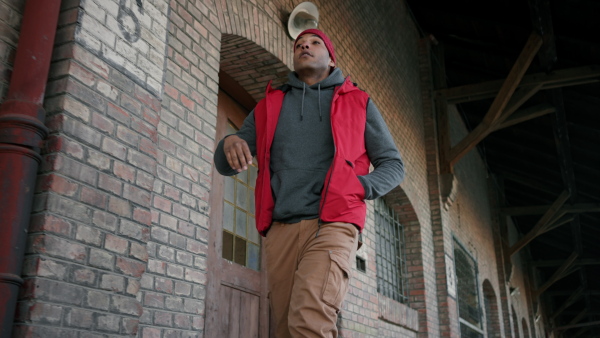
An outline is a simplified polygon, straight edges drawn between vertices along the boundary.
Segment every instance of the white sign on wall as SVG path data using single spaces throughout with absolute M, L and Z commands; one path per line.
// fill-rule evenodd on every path
M 75 34 L 75 39 L 93 53 L 124 73 L 134 81 L 158 96 L 162 93 L 162 85 L 165 69 L 167 26 L 169 5 L 167 0 L 81 0 L 80 25 Z
M 447 287 L 449 296 L 456 298 L 457 289 L 456 282 L 456 276 L 454 263 L 453 259 L 449 256 L 444 254 L 445 258 L 446 271 Z

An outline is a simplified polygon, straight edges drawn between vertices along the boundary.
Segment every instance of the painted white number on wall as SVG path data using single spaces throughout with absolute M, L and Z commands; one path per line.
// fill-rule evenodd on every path
M 446 270 L 447 286 L 448 292 L 450 296 L 455 298 L 456 296 L 456 277 L 454 263 L 452 258 L 447 255 L 445 255 Z
M 139 20 L 132 9 L 127 5 L 127 0 L 120 0 L 119 7 L 119 11 L 117 19 L 121 31 L 126 40 L 130 42 L 136 42 L 140 37 L 140 33 L 141 29 Z M 142 16 L 143 14 L 143 5 L 142 0 L 136 0 L 136 5 L 137 9 Z M 132 0 L 130 5 L 133 5 L 133 0 Z

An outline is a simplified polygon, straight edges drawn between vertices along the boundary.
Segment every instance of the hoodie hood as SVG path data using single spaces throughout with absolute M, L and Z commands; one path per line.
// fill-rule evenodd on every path
M 329 75 L 329 76 L 320 82 L 309 86 L 298 78 L 296 72 L 290 72 L 288 75 L 288 85 L 292 86 L 292 87 L 301 89 L 305 87 L 315 89 L 319 89 L 317 88 L 323 89 L 340 85 L 344 82 L 344 77 L 342 73 L 341 69 L 336 67 Z
M 296 72 L 290 72 L 288 75 L 288 80 L 287 84 L 294 90 L 302 90 L 300 110 L 300 122 L 304 119 L 306 90 L 317 90 L 317 103 L 319 115 L 319 120 L 322 121 L 323 112 L 321 106 L 321 91 L 330 91 L 332 92 L 335 87 L 343 84 L 344 80 L 342 72 L 339 68 L 334 68 L 327 78 L 319 82 L 309 86 L 298 78 Z

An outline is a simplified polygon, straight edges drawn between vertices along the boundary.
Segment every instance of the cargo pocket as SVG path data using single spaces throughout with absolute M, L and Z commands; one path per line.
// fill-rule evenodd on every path
M 347 255 L 343 253 L 335 251 L 329 251 L 330 265 L 323 290 L 322 299 L 325 303 L 333 307 L 338 311 L 340 310 L 341 304 L 348 288 L 349 280 L 351 276 L 351 270 Z

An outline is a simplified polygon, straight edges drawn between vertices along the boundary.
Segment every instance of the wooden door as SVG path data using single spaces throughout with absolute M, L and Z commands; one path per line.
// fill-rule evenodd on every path
M 208 282 L 206 298 L 206 314 L 205 337 L 269 337 L 269 316 L 264 256 L 262 252 L 261 238 L 255 228 L 254 215 L 254 186 L 258 169 L 254 165 L 247 171 L 231 177 L 222 177 L 213 167 L 213 177 L 210 198 L 210 218 L 208 272 Z M 218 109 L 216 138 L 219 140 L 238 129 L 249 111 L 220 89 L 218 99 Z

